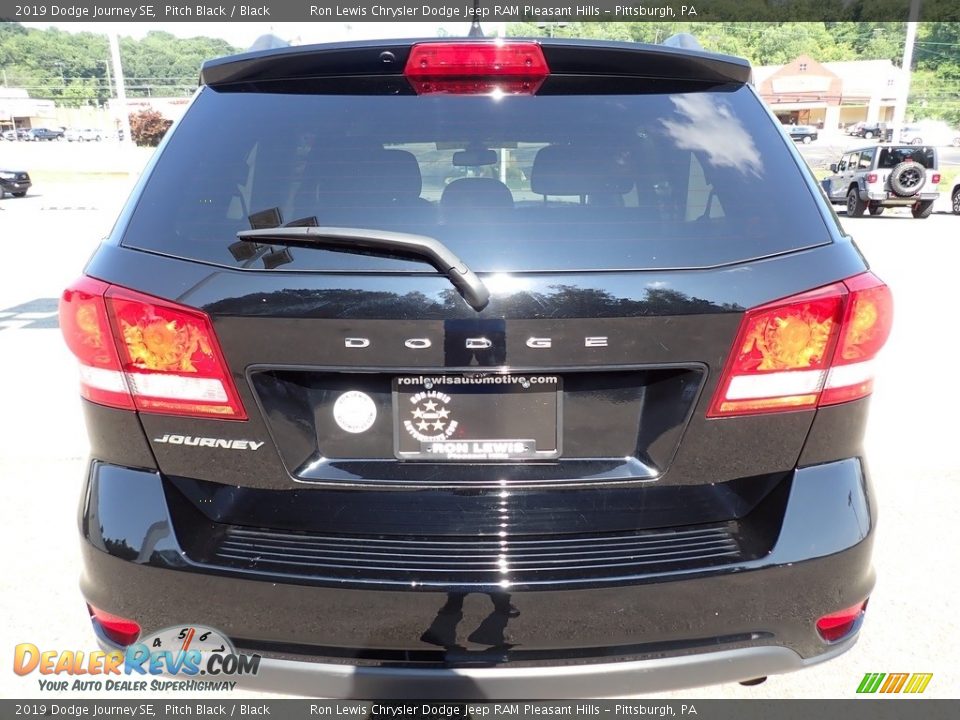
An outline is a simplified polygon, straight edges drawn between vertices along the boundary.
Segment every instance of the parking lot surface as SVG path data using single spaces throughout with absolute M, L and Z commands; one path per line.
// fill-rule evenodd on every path
M 933 672 L 925 697 L 956 697 L 960 688 L 960 649 L 957 645 L 960 583 L 956 570 L 960 533 L 960 461 L 955 451 L 957 392 L 953 375 L 960 348 L 954 317 L 956 268 L 960 263 L 960 217 L 940 212 L 921 222 L 900 209 L 875 218 L 842 219 L 877 273 L 893 290 L 897 308 L 894 330 L 880 363 L 867 444 L 881 513 L 875 557 L 879 577 L 858 646 L 835 661 L 753 687 L 731 685 L 660 694 L 661 698 L 851 698 L 866 672 Z M 37 155 L 35 186 L 27 198 L 0 200 L 0 240 L 6 249 L 0 267 L 0 479 L 0 502 L 5 510 L 2 530 L 5 572 L 0 579 L 0 603 L 5 615 L 0 634 L 0 651 L 7 658 L 0 676 L 0 697 L 52 697 L 39 691 L 36 674 L 21 679 L 9 670 L 14 644 L 30 642 L 44 649 L 95 650 L 77 580 L 79 566 L 76 513 L 88 445 L 80 411 L 74 361 L 62 343 L 56 322 L 56 302 L 62 288 L 79 274 L 87 258 L 110 227 L 134 180 L 122 170 L 141 166 L 148 153 L 127 157 L 117 148 L 108 155 L 94 143 L 71 147 L 65 162 Z M 16 162 L 28 162 L 30 149 L 18 148 Z M 55 698 L 93 697 L 97 694 L 56 693 Z M 92 168 L 97 175 L 71 175 L 69 171 Z M 0 144 L 0 166 L 12 155 Z

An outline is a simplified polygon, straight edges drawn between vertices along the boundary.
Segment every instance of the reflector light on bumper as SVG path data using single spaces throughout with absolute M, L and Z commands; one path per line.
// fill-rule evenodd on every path
M 817 631 L 826 642 L 835 642 L 845 637 L 855 628 L 865 612 L 868 600 L 865 600 L 853 606 L 821 617 L 816 622 Z
M 135 643 L 141 632 L 141 628 L 139 624 L 132 620 L 113 615 L 88 604 L 88 609 L 92 621 L 98 625 L 107 638 L 116 644 L 125 647 Z

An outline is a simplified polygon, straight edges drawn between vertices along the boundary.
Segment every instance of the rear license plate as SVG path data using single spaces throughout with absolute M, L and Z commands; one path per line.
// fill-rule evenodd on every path
M 560 377 L 550 376 L 493 374 L 484 376 L 403 376 L 393 379 L 393 393 L 395 454 L 399 459 L 439 462 L 494 462 L 555 458 L 560 456 L 561 386 Z

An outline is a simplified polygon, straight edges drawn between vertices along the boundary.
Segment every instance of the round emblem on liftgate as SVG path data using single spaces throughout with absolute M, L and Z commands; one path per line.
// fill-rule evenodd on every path
M 450 395 L 434 390 L 417 393 L 409 398 L 409 405 L 406 411 L 407 415 L 403 422 L 404 427 L 412 437 L 421 442 L 427 442 L 445 440 L 452 436 L 458 425 L 458 421 L 451 419 L 451 412 L 448 406 L 451 400 Z
M 377 415 L 376 404 L 370 396 L 360 391 L 351 390 L 340 395 L 334 404 L 333 415 L 338 426 L 347 432 L 355 434 L 365 432 L 373 425 Z

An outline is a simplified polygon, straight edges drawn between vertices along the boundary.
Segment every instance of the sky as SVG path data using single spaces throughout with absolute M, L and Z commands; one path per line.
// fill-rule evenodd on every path
M 70 22 L 21 23 L 25 26 L 39 28 L 56 27 L 64 31 L 104 33 L 111 29 L 117 30 L 121 36 L 143 37 L 148 31 L 164 31 L 183 38 L 202 36 L 221 38 L 242 49 L 248 48 L 260 35 L 272 33 L 295 44 L 308 44 L 353 39 L 366 39 L 412 37 L 435 37 L 441 27 L 452 35 L 466 35 L 470 23 L 378 22 L 343 23 L 339 22 L 274 23 L 236 22 L 222 22 L 144 22 L 138 23 Z M 493 34 L 495 24 L 484 28 L 488 34 Z

